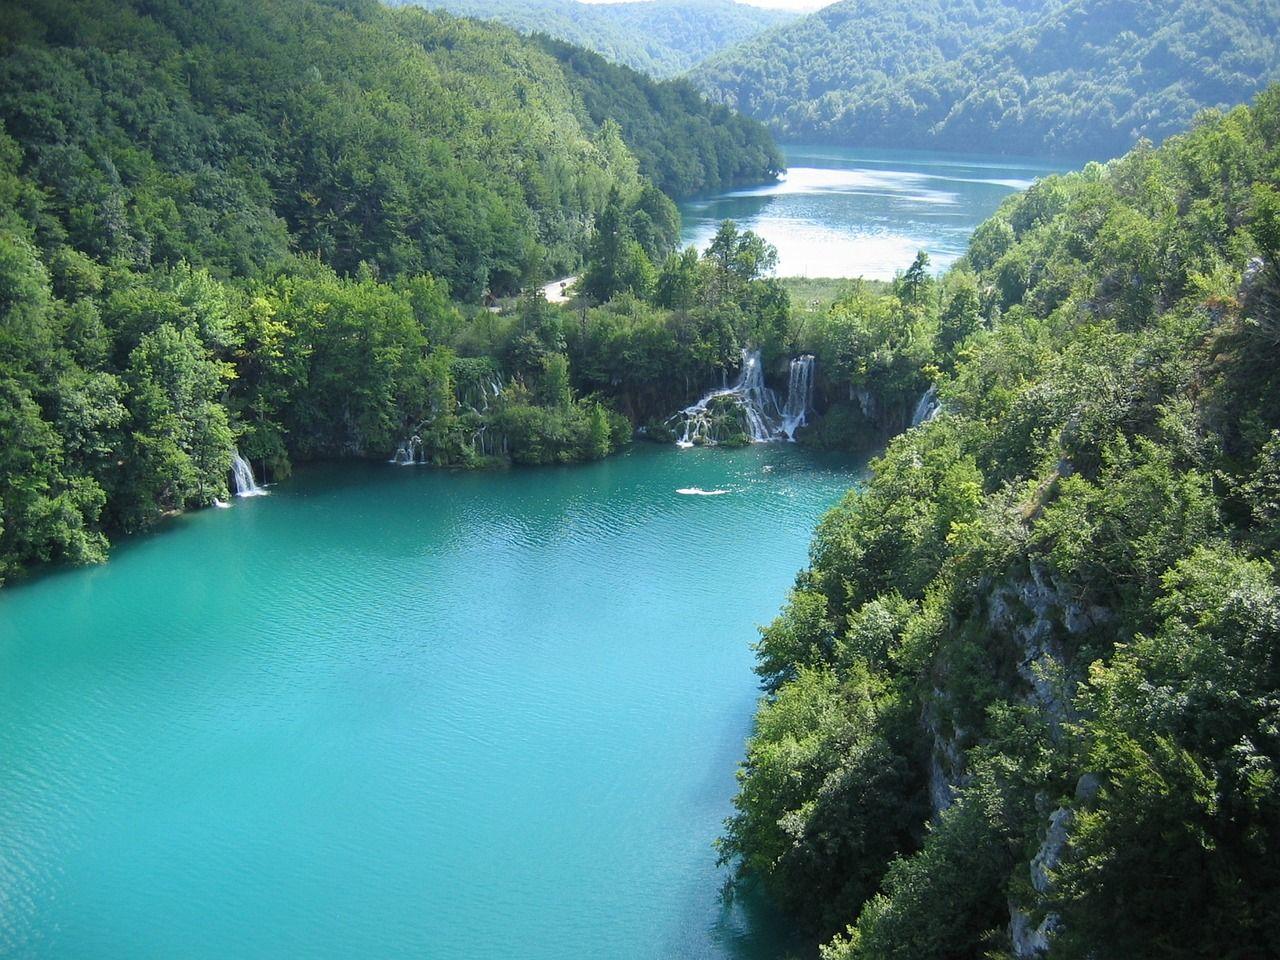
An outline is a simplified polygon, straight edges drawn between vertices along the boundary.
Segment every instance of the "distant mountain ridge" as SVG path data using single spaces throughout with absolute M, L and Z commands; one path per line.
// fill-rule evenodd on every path
M 781 136 L 870 146 L 934 148 L 1010 153 L 1105 157 L 1119 154 L 1144 137 L 1157 142 L 1186 127 L 1200 110 L 1243 103 L 1280 76 L 1280 0 L 992 0 L 845 0 L 726 49 L 692 70 L 689 77 L 712 97 L 766 122 Z
M 654 0 L 613 4 L 591 4 L 568 0 L 389 0 L 394 5 L 415 5 L 442 10 L 461 16 L 500 22 L 524 33 L 541 33 L 594 51 L 611 60 L 660 78 L 669 78 L 685 72 L 709 56 L 771 28 L 796 19 L 796 15 L 785 11 L 759 8 L 728 0 Z

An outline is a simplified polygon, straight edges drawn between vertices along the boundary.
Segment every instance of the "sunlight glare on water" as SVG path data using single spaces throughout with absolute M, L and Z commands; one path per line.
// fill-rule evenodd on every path
M 929 253 L 934 270 L 942 271 L 963 254 L 973 229 L 994 212 L 1004 197 L 1061 168 L 1034 160 L 910 151 L 859 150 L 791 145 L 784 148 L 789 170 L 781 182 L 737 189 L 713 197 L 690 200 L 682 205 L 683 242 L 704 249 L 724 218 L 760 234 L 779 249 L 779 276 L 890 278 L 910 265 L 919 250 Z

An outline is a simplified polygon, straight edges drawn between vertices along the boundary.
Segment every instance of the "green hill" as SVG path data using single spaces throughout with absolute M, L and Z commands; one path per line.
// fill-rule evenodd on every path
M 444 10 L 457 15 L 500 22 L 524 33 L 540 33 L 598 52 L 608 59 L 662 79 L 677 76 L 718 51 L 794 18 L 793 13 L 767 9 L 727 0 L 650 0 L 630 3 L 590 4 L 567 0 L 396 0 L 400 5 L 414 2 L 423 7 Z
M 74 245 L 104 260 L 122 257 L 140 266 L 184 260 L 230 274 L 253 272 L 290 250 L 313 252 L 344 273 L 367 261 L 385 275 L 430 271 L 463 296 L 518 287 L 526 277 L 571 269 L 612 181 L 636 175 L 629 151 L 584 104 L 579 90 L 614 78 L 607 70 L 580 77 L 533 42 L 506 30 L 415 9 L 391 11 L 375 3 L 214 0 L 208 4 L 14 3 L 4 7 L 4 55 L 0 67 L 0 121 L 23 148 L 23 174 L 59 197 L 58 222 Z M 726 163 L 735 177 L 765 179 L 779 163 L 762 129 L 694 98 L 668 94 L 643 77 L 627 76 L 628 124 L 642 123 L 649 153 L 670 129 L 683 164 L 681 182 L 657 174 L 658 186 L 675 192 L 720 186 Z M 701 137 L 723 120 L 713 142 Z
M 1143 137 L 1158 142 L 1187 125 L 1199 110 L 1242 103 L 1280 75 L 1280 4 L 1273 0 L 1070 0 L 1002 0 L 979 4 L 964 0 L 846 0 L 722 52 L 694 70 L 690 77 L 713 97 L 768 122 L 780 135 L 861 145 L 1103 157 L 1119 154 Z

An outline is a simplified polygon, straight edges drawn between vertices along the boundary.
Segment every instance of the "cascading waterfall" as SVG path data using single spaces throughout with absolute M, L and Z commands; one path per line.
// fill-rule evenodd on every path
M 793 440 L 797 430 L 806 424 L 812 405 L 814 385 L 814 357 L 806 354 L 791 361 L 787 398 L 780 408 L 776 393 L 765 385 L 760 352 L 743 349 L 741 372 L 734 384 L 710 391 L 696 403 L 682 410 L 667 421 L 677 435 L 677 446 L 714 445 L 734 437 L 744 436 L 753 443 L 760 443 L 783 439 Z
M 233 459 L 231 472 L 236 496 L 241 497 L 249 497 L 265 495 L 267 491 L 263 489 L 257 484 L 251 465 L 241 455 L 237 449 L 233 453 Z
M 737 381 L 731 386 L 714 390 L 706 394 L 696 403 L 680 411 L 668 421 L 678 433 L 677 446 L 690 447 L 696 444 L 714 445 L 726 439 L 725 428 L 731 423 L 739 427 L 751 442 L 767 442 L 774 438 L 780 416 L 776 395 L 765 386 L 759 351 L 743 349 L 741 370 Z
M 810 355 L 803 355 L 792 360 L 790 364 L 787 400 L 782 410 L 781 430 L 789 440 L 794 441 L 796 431 L 801 427 L 806 425 L 808 412 L 812 409 L 814 357 Z
M 459 385 L 455 403 L 456 408 L 465 408 L 482 418 L 490 410 L 491 401 L 501 397 L 504 391 L 501 380 L 485 375 L 471 378 L 466 384 Z M 391 464 L 404 466 L 430 463 L 429 456 L 419 435 L 415 434 L 403 439 L 389 460 Z M 488 424 L 482 419 L 479 425 L 473 432 L 471 438 L 471 448 L 486 457 L 508 452 L 508 442 L 505 434 L 496 436 L 489 433 Z M 422 430 L 430 424 L 430 419 L 418 423 L 417 429 Z
M 412 465 L 419 462 L 425 462 L 423 458 L 422 443 L 420 436 L 413 435 L 401 443 L 389 462 L 399 465 Z
M 936 385 L 931 385 L 920 398 L 914 410 L 911 425 L 914 427 L 931 420 L 941 412 L 942 406 L 938 398 Z
M 509 451 L 508 438 L 505 433 L 494 434 L 490 433 L 488 424 L 482 423 L 475 431 L 472 436 L 472 452 L 477 452 L 482 456 L 491 456 L 506 455 Z
M 477 413 L 486 413 L 489 409 L 491 399 L 498 399 L 502 393 L 502 386 L 498 380 L 494 379 L 486 383 L 482 382 L 477 384 L 472 388 L 468 388 L 461 403 Z M 470 401 L 476 399 L 474 393 L 478 393 L 478 403 Z

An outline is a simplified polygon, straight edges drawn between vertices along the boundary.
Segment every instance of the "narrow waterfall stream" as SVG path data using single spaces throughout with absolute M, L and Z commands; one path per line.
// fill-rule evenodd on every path
M 787 400 L 783 408 L 781 429 L 786 435 L 788 439 L 794 441 L 796 431 L 807 423 L 807 415 L 812 410 L 814 383 L 813 377 L 814 367 L 814 356 L 806 354 L 792 360 L 790 364 L 789 379 Z
M 937 390 L 936 386 L 931 385 L 920 398 L 914 410 L 911 423 L 913 427 L 933 419 L 940 413 L 942 408 L 941 403 L 937 396 Z
M 235 496 L 240 497 L 265 496 L 267 492 L 258 485 L 250 463 L 235 449 L 231 470 Z

